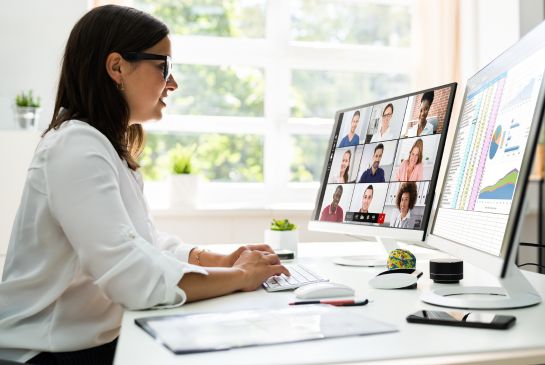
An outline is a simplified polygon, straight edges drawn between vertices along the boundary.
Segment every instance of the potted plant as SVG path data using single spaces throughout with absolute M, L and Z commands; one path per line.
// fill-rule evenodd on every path
M 15 103 L 15 112 L 16 124 L 23 129 L 28 129 L 32 130 L 36 129 L 40 110 L 40 97 L 33 97 L 33 91 L 29 89 L 28 93 L 22 92 L 16 96 Z
M 265 230 L 264 235 L 264 243 L 270 246 L 274 249 L 280 248 L 285 249 L 291 250 L 295 252 L 297 251 L 297 246 L 299 239 L 298 231 L 296 225 L 292 223 L 287 219 L 280 220 L 272 219 L 270 226 L 270 228 Z
M 172 208 L 173 207 L 195 208 L 198 193 L 199 181 L 198 175 L 193 174 L 194 171 L 192 163 L 192 158 L 195 148 L 193 147 L 184 147 L 177 143 L 176 146 L 169 152 L 170 166 L 170 200 Z

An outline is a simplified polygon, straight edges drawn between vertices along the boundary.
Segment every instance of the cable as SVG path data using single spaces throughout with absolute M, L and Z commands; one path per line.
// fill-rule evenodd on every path
M 538 264 L 534 263 L 525 263 L 523 264 L 517 265 L 519 268 L 525 266 L 536 266 L 540 268 L 544 268 L 545 270 L 545 266 L 543 265 Z

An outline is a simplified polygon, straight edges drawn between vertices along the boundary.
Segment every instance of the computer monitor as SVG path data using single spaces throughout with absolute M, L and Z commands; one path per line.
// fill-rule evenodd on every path
M 523 206 L 528 179 L 532 165 L 540 127 L 543 122 L 544 103 L 543 76 L 545 68 L 545 22 L 528 34 L 468 80 L 467 86 L 448 165 L 428 243 L 432 246 L 471 263 L 497 276 L 501 284 L 499 288 L 454 286 L 427 293 L 421 298 L 426 302 L 450 307 L 473 308 L 513 308 L 538 304 L 542 300 L 515 264 L 520 226 L 524 213 Z
M 397 247 L 398 240 L 409 242 L 421 241 L 425 239 L 440 164 L 445 142 L 456 86 L 455 82 L 430 89 L 337 111 L 327 151 L 321 182 L 309 228 L 311 230 L 340 233 L 362 237 L 374 237 L 384 245 L 387 251 Z M 341 257 L 336 260 L 340 265 L 371 266 L 386 265 L 387 253 L 376 257 Z

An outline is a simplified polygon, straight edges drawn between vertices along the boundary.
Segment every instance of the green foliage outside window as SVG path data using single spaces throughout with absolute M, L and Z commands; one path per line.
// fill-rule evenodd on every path
M 191 166 L 202 176 L 208 180 L 230 182 L 263 182 L 263 144 L 262 137 L 253 135 L 203 134 L 184 134 L 148 132 L 146 146 L 142 158 L 140 159 L 141 171 L 147 180 L 163 180 L 170 174 L 170 165 L 169 152 L 178 144 L 182 146 L 196 146 L 191 159 Z
M 322 0 L 291 0 L 290 5 L 292 12 L 292 40 L 344 43 L 377 44 L 392 46 L 407 46 L 410 32 L 410 17 L 406 6 L 364 5 L 349 0 L 340 7 L 336 1 Z M 148 133 L 147 145 L 140 160 L 144 177 L 149 180 L 164 179 L 168 174 L 168 151 L 178 143 L 184 146 L 197 145 L 192 162 L 197 172 L 209 180 L 232 182 L 263 182 L 263 137 L 254 135 L 154 133 Z M 260 117 L 264 115 L 265 71 L 259 68 L 177 64 L 172 72 L 180 87 L 170 98 L 167 114 Z M 265 14 L 266 0 L 135 0 L 133 6 L 148 12 L 165 22 L 173 35 L 257 38 L 265 37 Z M 291 103 L 291 117 L 320 117 L 333 119 L 335 110 L 386 96 L 392 90 L 406 91 L 408 80 L 405 76 L 368 75 L 360 73 L 292 70 Z M 290 164 L 291 181 L 317 181 L 320 177 L 328 136 L 292 136 L 294 156 Z M 218 49 L 218 58 L 229 49 Z
M 294 153 L 293 159 L 290 168 L 291 175 L 290 180 L 296 182 L 312 182 L 320 179 L 326 156 L 326 152 L 329 136 L 311 135 L 293 135 L 290 140 Z
M 411 17 L 408 0 L 406 5 L 398 5 L 368 1 L 348 1 L 341 3 L 336 0 L 290 0 L 292 15 L 291 38 L 298 41 L 374 45 L 401 47 L 410 47 Z
M 333 120 L 336 111 L 342 109 L 370 102 L 405 92 L 408 92 L 409 80 L 405 75 L 368 74 L 352 72 L 304 70 L 292 70 L 292 77 L 291 98 L 294 102 L 291 108 L 291 117 L 319 117 Z
M 134 6 L 150 13 L 167 24 L 172 34 L 181 35 L 216 36 L 233 37 L 242 37 L 253 38 L 264 37 L 265 27 L 265 0 L 134 0 Z
M 174 66 L 173 73 L 180 88 L 169 97 L 169 114 L 227 116 L 263 117 L 264 112 L 264 73 L 262 69 L 246 67 L 237 67 L 194 65 L 183 64 Z

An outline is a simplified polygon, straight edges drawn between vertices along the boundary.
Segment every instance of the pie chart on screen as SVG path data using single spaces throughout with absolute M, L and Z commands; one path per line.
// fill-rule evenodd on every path
M 499 125 L 494 132 L 491 142 L 489 152 L 489 158 L 492 159 L 494 158 L 499 147 L 501 140 L 502 130 L 501 125 Z

